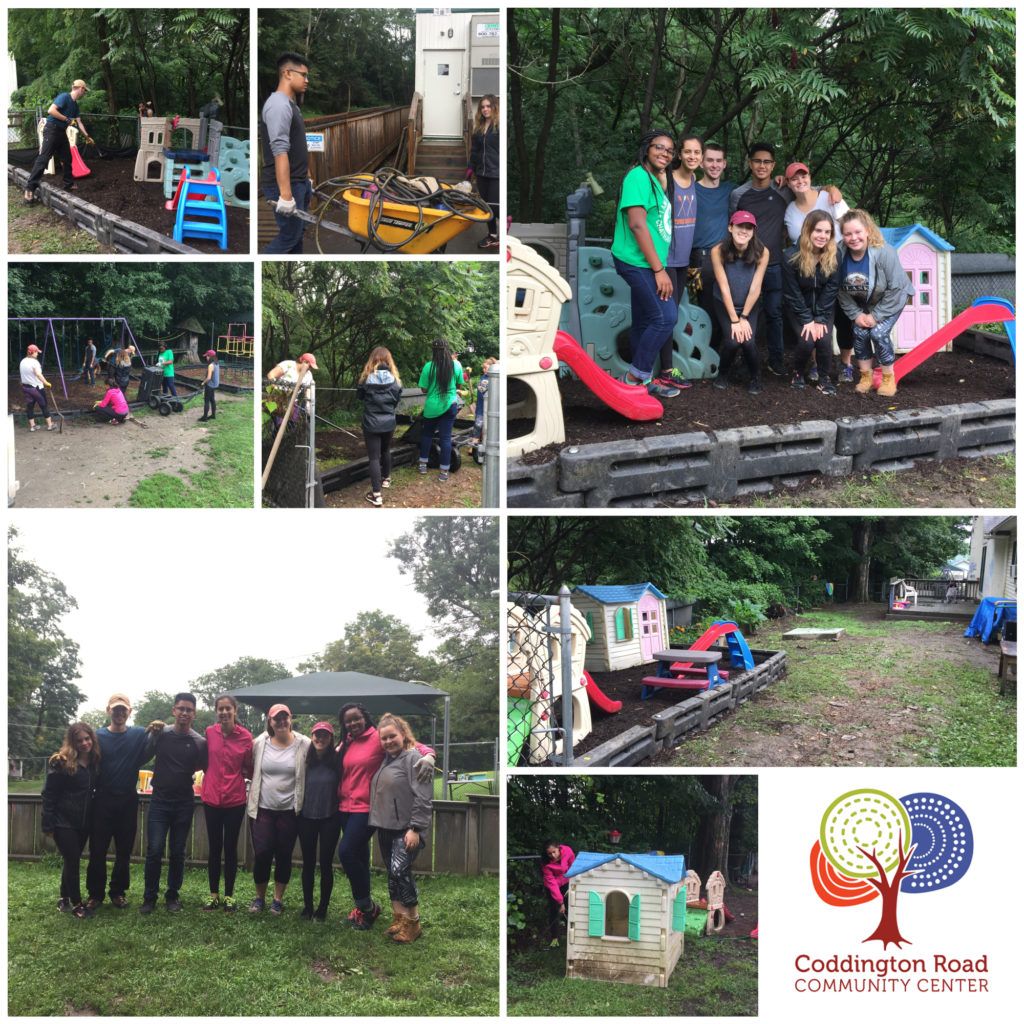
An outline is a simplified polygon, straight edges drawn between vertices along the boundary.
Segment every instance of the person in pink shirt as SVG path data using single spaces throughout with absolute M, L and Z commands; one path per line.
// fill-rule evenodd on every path
M 115 425 L 121 425 L 130 415 L 130 410 L 123 394 L 111 378 L 107 378 L 106 384 L 108 389 L 103 399 L 93 404 L 93 412 L 102 419 L 107 420 Z
M 552 937 L 550 947 L 557 948 L 559 944 L 559 925 L 566 922 L 565 898 L 568 885 L 564 876 L 575 860 L 575 855 L 569 847 L 547 839 L 541 846 L 541 869 L 543 882 L 548 899 L 548 928 Z
M 338 748 L 342 761 L 342 773 L 339 788 L 339 809 L 342 821 L 342 834 L 338 848 L 338 857 L 349 880 L 355 905 L 348 917 L 355 930 L 368 930 L 381 912 L 381 907 L 372 899 L 370 884 L 370 841 L 373 831 L 369 824 L 371 780 L 385 759 L 377 730 L 367 708 L 362 703 L 348 703 L 341 708 L 338 716 L 344 739 Z M 415 766 L 420 777 L 433 778 L 435 751 L 417 742 L 416 748 L 423 756 Z
M 237 700 L 230 694 L 225 693 L 216 698 L 215 707 L 218 723 L 205 729 L 208 759 L 201 790 L 209 843 L 208 868 L 210 896 L 203 908 L 206 912 L 222 908 L 229 914 L 237 909 L 233 891 L 238 865 L 238 838 L 245 814 L 246 796 L 246 779 L 252 777 L 253 757 L 253 737 L 249 731 L 237 723 Z M 219 890 L 222 850 L 224 859 L 225 897 L 221 900 Z

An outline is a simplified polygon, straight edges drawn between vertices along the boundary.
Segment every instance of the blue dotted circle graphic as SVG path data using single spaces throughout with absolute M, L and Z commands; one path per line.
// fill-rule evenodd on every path
M 961 879 L 969 868 L 973 854 L 973 835 L 969 819 L 961 807 L 948 798 L 932 793 L 914 793 L 901 798 L 900 803 L 905 807 L 912 825 L 912 841 L 916 848 L 907 868 L 917 872 L 901 880 L 900 891 L 908 893 L 922 893 L 935 891 L 952 885 Z

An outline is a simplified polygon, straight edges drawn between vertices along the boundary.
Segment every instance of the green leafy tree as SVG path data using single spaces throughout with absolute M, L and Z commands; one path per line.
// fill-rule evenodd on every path
M 291 673 L 281 662 L 249 656 L 244 656 L 229 664 L 191 680 L 183 689 L 191 692 L 196 696 L 202 710 L 195 718 L 203 727 L 217 720 L 214 711 L 216 698 L 222 694 L 290 677 Z M 237 716 L 239 723 L 255 734 L 264 727 L 264 716 L 261 710 L 240 702 Z M 203 731 L 196 725 L 197 731 Z
M 44 756 L 56 751 L 68 724 L 75 719 L 76 711 L 86 695 L 73 683 L 80 675 L 79 646 L 61 629 L 60 620 L 78 605 L 61 581 L 26 558 L 15 544 L 18 531 L 10 526 L 8 532 L 8 748 L 11 756 Z
M 434 660 L 420 653 L 423 636 L 414 632 L 396 616 L 376 610 L 360 612 L 353 621 L 346 625 L 342 638 L 328 645 L 318 660 L 318 669 L 324 671 L 351 671 L 406 681 L 416 679 L 428 681 L 435 677 L 438 667 Z

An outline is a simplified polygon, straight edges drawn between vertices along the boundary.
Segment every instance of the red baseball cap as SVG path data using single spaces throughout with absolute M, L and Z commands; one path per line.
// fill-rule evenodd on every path
M 284 712 L 291 716 L 291 712 L 287 705 L 279 702 L 271 707 L 268 713 L 268 716 L 272 721 L 278 713 Z
M 749 224 L 755 227 L 757 223 L 754 215 L 750 211 L 738 210 L 730 217 L 729 224 Z
M 311 731 L 313 733 L 320 731 L 324 731 L 328 732 L 334 737 L 334 730 L 332 725 L 329 722 L 323 721 L 314 725 Z
M 311 366 L 315 370 L 319 369 L 315 358 L 311 353 L 304 353 L 298 357 L 297 363 L 306 363 Z
M 28 355 L 39 354 L 41 350 L 35 344 L 31 344 L 27 347 L 26 351 Z
M 787 166 L 785 173 L 785 177 L 788 179 L 798 172 L 802 171 L 810 174 L 809 169 L 804 163 L 794 162 Z

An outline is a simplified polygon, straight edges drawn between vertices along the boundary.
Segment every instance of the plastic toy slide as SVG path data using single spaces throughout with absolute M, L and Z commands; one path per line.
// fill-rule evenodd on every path
M 637 421 L 650 421 L 658 419 L 664 414 L 663 405 L 642 387 L 624 384 L 599 367 L 585 352 L 581 346 L 567 332 L 557 331 L 553 348 L 559 360 L 568 365 L 584 384 L 604 403 L 627 418 Z
M 1001 297 L 994 297 L 987 296 L 976 299 L 972 306 L 978 306 L 989 304 L 993 304 L 1001 307 L 1009 311 L 1012 317 L 1004 322 L 1004 328 L 1010 342 L 1014 360 L 1015 358 L 1015 310 L 1013 304 L 1006 299 Z
M 720 637 L 725 636 L 729 647 L 731 665 L 735 668 L 754 669 L 754 663 L 752 655 L 736 623 L 729 621 L 719 621 L 714 623 L 690 646 L 689 651 L 703 651 L 709 649 Z M 673 670 L 690 667 L 692 663 L 681 660 L 671 666 Z M 681 651 L 680 658 L 685 658 L 685 651 Z
M 522 749 L 530 730 L 531 702 L 529 698 L 517 698 L 507 697 L 507 760 L 508 766 L 513 767 L 518 764 Z
M 601 710 L 612 713 L 620 711 L 622 706 L 622 702 L 609 699 L 598 686 L 587 671 L 584 671 L 584 685 L 590 702 Z
M 994 322 L 1011 322 L 1015 320 L 1014 309 L 992 303 L 986 303 L 969 307 L 932 335 L 893 363 L 893 371 L 897 382 L 967 329 L 979 323 Z M 874 384 L 876 388 L 880 385 L 882 377 L 881 369 L 876 367 L 874 375 Z

